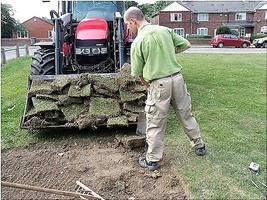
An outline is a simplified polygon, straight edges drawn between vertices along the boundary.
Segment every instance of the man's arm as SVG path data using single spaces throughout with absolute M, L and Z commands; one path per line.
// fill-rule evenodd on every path
M 149 83 L 145 80 L 143 76 L 139 76 L 139 79 L 142 83 L 144 85 L 147 87 L 149 87 Z
M 143 70 L 144 62 L 141 51 L 140 52 L 139 46 L 136 46 L 139 44 L 132 43 L 131 50 L 131 75 L 134 77 L 138 77 L 143 75 Z
M 190 48 L 191 46 L 190 42 L 186 39 L 176 34 L 173 29 L 169 29 L 172 36 L 173 42 L 175 49 L 175 53 L 177 54 L 182 52 Z
M 186 45 L 182 48 L 175 47 L 175 53 L 177 54 L 182 52 L 190 48 L 191 48 L 191 43 L 190 45 L 189 41 L 187 41 Z

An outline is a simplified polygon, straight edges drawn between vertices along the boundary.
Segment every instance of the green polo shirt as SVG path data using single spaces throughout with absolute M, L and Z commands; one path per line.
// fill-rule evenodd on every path
M 183 49 L 187 44 L 187 40 L 180 36 L 176 34 L 173 30 L 166 27 L 162 26 L 148 24 L 141 26 L 138 30 L 138 35 L 134 40 L 131 46 L 131 75 L 135 77 L 143 76 L 147 82 L 156 79 L 162 78 L 170 75 L 181 70 L 182 66 L 178 64 L 175 52 L 175 47 L 179 49 Z

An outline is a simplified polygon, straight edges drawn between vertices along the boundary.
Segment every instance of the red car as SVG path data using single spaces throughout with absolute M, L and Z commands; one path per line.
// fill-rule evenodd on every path
M 250 41 L 239 37 L 235 35 L 229 34 L 221 34 L 219 35 L 218 35 L 213 38 L 212 37 L 211 44 L 214 47 L 224 48 L 222 47 L 226 46 L 230 46 L 246 48 L 251 45 L 251 43 Z

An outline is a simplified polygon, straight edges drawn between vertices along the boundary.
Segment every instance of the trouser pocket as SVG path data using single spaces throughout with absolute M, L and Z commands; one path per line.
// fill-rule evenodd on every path
M 147 100 L 146 103 L 145 108 L 145 112 L 148 114 L 152 114 L 155 110 L 155 101 L 153 100 Z

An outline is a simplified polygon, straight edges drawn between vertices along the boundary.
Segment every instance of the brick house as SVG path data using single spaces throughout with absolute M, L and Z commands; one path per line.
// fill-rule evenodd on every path
M 166 26 L 175 30 L 177 34 L 183 36 L 195 34 L 198 35 L 209 35 L 214 36 L 218 27 L 225 25 L 232 29 L 237 30 L 241 36 L 248 37 L 253 33 L 260 33 L 263 28 L 267 26 L 267 14 L 266 1 L 196 1 L 186 1 L 182 0 L 178 2 L 176 1 L 165 8 L 152 16 L 151 17 L 151 24 L 157 24 Z
M 254 15 L 254 19 L 253 19 L 255 22 L 254 32 L 257 33 L 263 33 L 267 34 L 267 3 L 261 7 L 258 9 L 257 9 L 255 14 Z
M 51 38 L 52 34 L 53 26 L 52 22 L 45 19 L 34 16 L 34 17 L 31 18 L 20 24 L 26 28 L 26 31 L 18 31 L 13 33 L 13 38 L 19 38 L 17 39 L 27 38 L 31 38 L 44 39 Z

